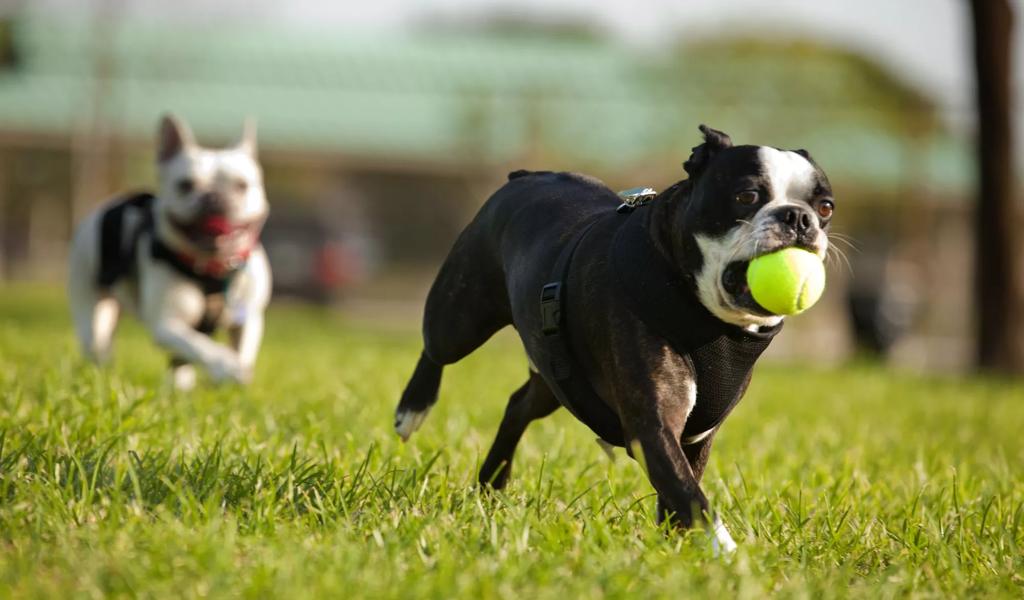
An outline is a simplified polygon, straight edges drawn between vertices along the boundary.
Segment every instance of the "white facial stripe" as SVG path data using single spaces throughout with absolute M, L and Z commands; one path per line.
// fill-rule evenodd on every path
M 803 197 L 814 184 L 815 168 L 806 158 L 795 152 L 783 151 L 770 147 L 761 147 L 758 151 L 758 158 L 764 169 L 766 177 L 771 188 L 771 204 L 793 202 Z
M 755 223 L 755 228 L 761 224 L 775 208 L 787 205 L 806 205 L 804 199 L 807 193 L 815 184 L 815 167 L 804 157 L 796 152 L 779 150 L 771 147 L 761 147 L 758 151 L 758 157 L 761 162 L 771 189 L 771 200 L 759 210 Z M 827 249 L 827 236 L 822 229 L 818 235 L 817 243 L 819 259 L 825 260 Z

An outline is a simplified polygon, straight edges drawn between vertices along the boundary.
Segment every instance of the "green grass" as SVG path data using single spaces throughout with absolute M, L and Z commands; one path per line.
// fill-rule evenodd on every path
M 741 545 L 732 561 L 714 560 L 702 533 L 668 534 L 654 525 L 651 491 L 637 465 L 621 454 L 609 461 L 584 428 L 562 412 L 531 427 L 520 449 L 512 482 L 505 493 L 482 496 L 474 485 L 476 469 L 488 447 L 508 395 L 525 378 L 525 364 L 512 336 L 504 335 L 446 373 L 440 402 L 421 431 L 403 446 L 390 430 L 393 407 L 419 350 L 416 333 L 348 321 L 337 314 L 294 308 L 273 309 L 256 382 L 247 389 L 206 387 L 190 395 L 172 395 L 163 385 L 164 360 L 134 323 L 121 327 L 116 364 L 107 372 L 85 365 L 77 358 L 62 300 L 53 290 L 0 287 L 0 596 L 301 597 L 517 598 L 658 597 L 1020 597 L 1024 591 L 1024 442 L 1024 390 L 1020 383 L 911 376 L 867 364 L 836 370 L 759 366 L 751 391 L 719 435 L 703 487 Z

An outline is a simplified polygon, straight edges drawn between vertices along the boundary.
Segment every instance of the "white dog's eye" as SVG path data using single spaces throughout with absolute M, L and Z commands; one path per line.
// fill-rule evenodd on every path
M 759 196 L 758 192 L 755 190 L 748 190 L 740 192 L 736 196 L 736 201 L 741 204 L 746 205 L 752 205 L 758 202 Z
M 233 182 L 233 186 L 236 192 L 241 193 L 247 192 L 248 184 L 245 180 L 238 179 Z
M 194 183 L 192 179 L 185 178 L 177 181 L 176 184 L 176 189 L 180 195 L 186 195 L 192 192 L 194 188 Z

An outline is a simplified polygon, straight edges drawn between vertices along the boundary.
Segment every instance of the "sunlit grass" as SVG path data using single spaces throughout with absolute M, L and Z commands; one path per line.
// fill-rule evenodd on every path
M 703 487 L 741 545 L 732 561 L 714 560 L 703 534 L 667 535 L 654 524 L 651 492 L 638 467 L 621 453 L 610 462 L 585 429 L 562 412 L 533 426 L 521 446 L 512 483 L 504 494 L 481 495 L 474 485 L 476 470 L 493 436 L 508 394 L 526 378 L 526 364 L 512 336 L 501 336 L 463 363 L 446 370 L 440 401 L 421 431 L 403 446 L 390 429 L 394 405 L 420 348 L 415 331 L 382 330 L 330 313 L 286 307 L 273 311 L 256 381 L 249 389 L 206 387 L 190 395 L 173 395 L 163 383 L 165 357 L 153 349 L 137 325 L 122 326 L 114 368 L 101 372 L 78 360 L 61 298 L 51 290 L 0 287 L 0 596 L 437 597 L 765 597 L 1016 596 L 1024 594 L 1024 442 L 1024 390 L 1020 383 L 899 375 L 871 365 L 824 371 L 761 365 L 747 397 L 719 436 Z

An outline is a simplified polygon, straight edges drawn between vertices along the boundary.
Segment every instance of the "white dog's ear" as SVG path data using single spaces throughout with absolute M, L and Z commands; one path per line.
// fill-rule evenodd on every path
M 168 113 L 161 118 L 158 135 L 158 161 L 162 163 L 176 156 L 183 150 L 194 145 L 195 140 L 191 130 L 186 124 L 175 116 Z
M 236 147 L 248 153 L 254 157 L 257 155 L 257 128 L 256 119 L 252 117 L 247 117 L 244 122 L 242 135 Z

